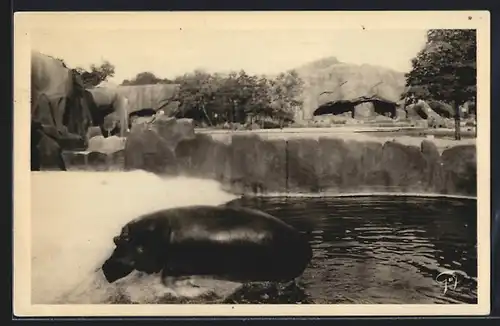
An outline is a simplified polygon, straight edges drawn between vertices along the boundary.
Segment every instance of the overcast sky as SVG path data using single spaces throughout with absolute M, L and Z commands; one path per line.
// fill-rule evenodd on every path
M 131 21 L 130 26 L 120 20 L 121 28 L 105 25 L 101 28 L 87 24 L 70 23 L 77 20 L 72 18 L 65 21 L 58 16 L 41 26 L 39 22 L 37 28 L 32 28 L 30 35 L 32 48 L 53 56 L 63 58 L 70 67 L 80 66 L 86 68 L 93 63 L 100 63 L 104 58 L 116 66 L 116 74 L 112 81 L 120 82 L 124 79 L 131 79 L 138 73 L 146 71 L 152 72 L 158 76 L 170 78 L 200 68 L 213 72 L 245 69 L 248 73 L 273 74 L 325 57 L 335 56 L 342 62 L 379 65 L 405 72 L 410 69 L 410 61 L 422 47 L 425 41 L 425 28 L 403 29 L 376 29 L 360 25 L 340 28 L 338 23 L 329 28 L 327 24 L 306 28 L 290 26 L 283 28 L 254 28 L 231 25 L 218 26 L 213 24 L 208 28 L 207 23 L 174 28 L 170 24 L 167 29 L 159 26 L 147 27 Z
M 116 66 L 115 81 L 120 82 L 124 79 L 129 79 L 141 72 L 150 71 L 161 77 L 171 78 L 177 75 L 200 68 L 210 71 L 223 71 L 244 69 L 250 73 L 277 73 L 325 57 L 334 56 L 343 62 L 380 65 L 404 72 L 410 69 L 410 60 L 425 43 L 425 30 L 398 30 L 349 31 L 327 30 L 312 31 L 308 30 L 246 31 L 180 31 L 142 30 L 125 32 L 119 31 L 93 31 L 89 29 L 73 31 L 35 31 L 32 35 L 32 47 L 46 54 L 63 58 L 71 67 L 80 66 L 87 67 L 93 63 L 100 63 L 104 58 Z

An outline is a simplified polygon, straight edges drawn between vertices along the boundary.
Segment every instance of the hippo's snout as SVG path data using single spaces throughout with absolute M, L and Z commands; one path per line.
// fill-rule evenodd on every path
M 121 246 L 117 246 L 110 257 L 106 260 L 102 266 L 102 270 L 104 275 L 108 282 L 112 283 L 117 280 L 126 276 L 131 273 L 134 269 L 134 261 L 128 248 Z M 113 240 L 116 241 L 116 239 Z
M 111 283 L 126 276 L 132 272 L 134 268 L 131 264 L 127 264 L 112 257 L 105 261 L 105 262 L 102 266 L 102 270 L 105 277 L 108 282 Z

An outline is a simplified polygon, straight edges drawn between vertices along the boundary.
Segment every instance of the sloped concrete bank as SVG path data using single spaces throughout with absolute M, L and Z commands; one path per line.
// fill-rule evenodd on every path
M 421 146 L 407 145 L 393 141 L 345 140 L 341 137 L 320 137 L 316 139 L 310 137 L 287 139 L 264 139 L 254 134 L 236 134 L 227 136 L 227 141 L 218 140 L 208 134 L 195 134 L 189 121 L 168 119 L 138 126 L 131 131 L 124 150 L 115 153 L 98 155 L 89 153 L 87 167 L 93 169 L 94 164 L 99 170 L 122 168 L 126 170 L 140 169 L 164 175 L 182 175 L 213 179 L 221 182 L 227 190 L 237 194 L 335 193 L 339 194 L 377 192 L 418 193 L 476 196 L 476 145 L 459 145 L 446 149 L 441 153 L 432 141 L 423 139 Z

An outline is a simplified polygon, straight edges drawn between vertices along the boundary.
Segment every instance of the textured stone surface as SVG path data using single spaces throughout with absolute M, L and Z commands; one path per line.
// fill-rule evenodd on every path
M 134 125 L 127 139 L 125 146 L 124 168 L 128 170 L 137 169 L 142 169 L 151 172 L 168 175 L 177 174 L 179 169 L 175 152 L 178 144 L 182 141 L 193 139 L 195 138 L 193 122 L 189 119 L 176 119 L 163 116 L 144 123 Z
M 427 140 L 423 140 L 421 144 L 421 151 L 423 156 L 426 161 L 427 167 L 427 173 L 425 181 L 429 191 L 437 193 L 441 192 L 443 183 L 444 185 L 444 178 L 443 163 L 439 152 L 437 146 L 432 142 Z
M 231 189 L 236 192 L 240 193 L 245 192 L 257 193 L 272 192 L 279 192 L 284 190 L 286 186 L 286 144 L 284 140 L 279 140 L 265 141 L 254 135 L 233 135 L 232 142 L 230 146 L 229 163 Z
M 179 172 L 186 175 L 209 178 L 222 181 L 228 178 L 228 166 L 229 162 L 228 157 L 229 153 L 228 146 L 223 143 L 214 141 L 210 135 L 199 134 L 194 138 L 180 141 L 176 148 L 175 153 L 179 167 Z
M 108 137 L 106 138 L 102 136 L 95 136 L 89 139 L 88 144 L 87 151 L 94 152 L 99 152 L 109 154 L 125 149 L 125 138 L 122 138 L 115 136 Z
M 100 127 L 90 127 L 88 130 L 87 134 L 87 138 L 90 139 L 97 136 L 103 136 L 102 131 Z
M 314 193 L 329 192 L 340 193 L 383 192 L 435 193 L 476 196 L 476 145 L 452 146 L 441 154 L 431 140 L 425 140 L 418 146 L 401 144 L 395 141 L 380 142 L 360 140 L 344 140 L 340 138 L 326 138 L 264 139 L 256 135 L 233 134 L 229 144 L 215 139 L 210 135 L 194 133 L 189 121 L 181 123 L 175 121 L 136 125 L 129 136 L 125 149 L 109 154 L 65 154 L 65 161 L 71 166 L 86 163 L 89 169 L 142 169 L 160 174 L 181 175 L 218 180 L 231 192 L 242 194 L 289 193 Z
M 477 176 L 476 147 L 469 145 L 461 145 L 445 150 L 442 154 L 444 182 L 441 192 L 448 194 L 453 194 L 468 195 L 477 193 Z
M 318 175 L 318 171 L 322 162 L 319 161 L 319 150 L 318 141 L 314 139 L 292 139 L 287 142 L 286 158 L 287 162 L 287 167 L 288 191 L 299 192 L 305 191 L 308 192 L 318 192 L 319 188 Z

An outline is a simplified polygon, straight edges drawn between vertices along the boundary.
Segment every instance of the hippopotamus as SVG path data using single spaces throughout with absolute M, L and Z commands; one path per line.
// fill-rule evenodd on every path
M 289 282 L 300 276 L 308 265 L 312 257 L 312 248 L 304 235 L 278 218 L 258 210 L 240 207 L 223 206 L 195 206 L 166 209 L 143 215 L 126 224 L 118 235 L 113 238 L 115 249 L 102 266 L 102 271 L 107 281 L 112 283 L 126 276 L 135 270 L 151 274 L 160 272 L 163 282 L 174 277 L 199 276 L 210 276 L 219 279 L 240 282 Z

